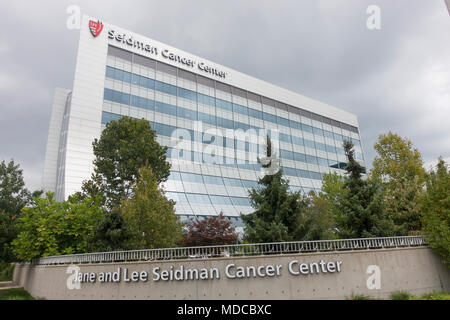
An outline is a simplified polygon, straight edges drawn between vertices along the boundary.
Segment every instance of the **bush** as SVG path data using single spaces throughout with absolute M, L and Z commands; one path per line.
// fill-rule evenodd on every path
M 0 262 L 0 282 L 3 281 L 12 281 L 13 279 L 14 264 Z
M 392 292 L 390 296 L 391 300 L 413 300 L 417 299 L 417 297 L 413 295 L 408 292 L 404 291 L 394 291 L 396 292 Z
M 0 300 L 34 300 L 34 298 L 26 291 L 22 288 L 13 288 L 15 289 L 0 290 Z

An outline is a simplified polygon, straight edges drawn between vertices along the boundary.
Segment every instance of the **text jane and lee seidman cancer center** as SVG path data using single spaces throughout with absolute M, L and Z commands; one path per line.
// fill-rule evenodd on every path
M 158 142 L 168 147 L 167 158 L 171 163 L 171 174 L 164 186 L 167 197 L 176 201 L 175 211 L 184 220 L 193 217 L 214 216 L 222 212 L 238 227 L 243 226 L 238 215 L 252 212 L 247 190 L 256 186 L 262 171 L 257 159 L 265 154 L 265 143 L 267 134 L 274 141 L 275 153 L 292 190 L 306 192 L 321 189 L 322 174 L 335 171 L 342 173 L 346 162 L 343 146 L 344 139 L 354 142 L 357 160 L 364 166 L 364 157 L 357 119 L 355 115 L 263 81 L 173 47 L 87 16 L 83 17 L 72 89 L 55 88 L 46 152 L 43 179 L 43 189 L 55 192 L 57 200 L 63 200 L 75 192 L 80 191 L 83 180 L 89 179 L 93 170 L 92 141 L 100 136 L 102 130 L 109 121 L 125 116 L 148 120 L 156 133 Z M 274 60 L 281 58 L 274 53 Z M 244 47 L 239 54 L 245 55 Z

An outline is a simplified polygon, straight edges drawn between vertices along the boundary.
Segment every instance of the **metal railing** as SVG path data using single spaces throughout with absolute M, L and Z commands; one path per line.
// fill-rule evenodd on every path
M 44 257 L 44 258 L 35 259 L 30 263 L 38 265 L 63 264 L 104 263 L 107 262 L 146 261 L 181 259 L 189 259 L 222 257 L 245 256 L 280 254 L 286 254 L 310 252 L 343 251 L 406 247 L 423 246 L 427 244 L 421 236 L 406 236 L 402 237 L 366 238 L 310 241 L 283 242 L 247 244 L 192 247 L 166 248 L 125 251 L 103 252 Z

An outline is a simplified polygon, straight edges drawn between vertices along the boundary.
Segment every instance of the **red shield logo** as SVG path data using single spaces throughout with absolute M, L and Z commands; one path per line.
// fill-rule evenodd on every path
M 89 23 L 89 27 L 91 32 L 94 37 L 97 37 L 101 32 L 103 28 L 103 24 L 99 21 L 96 22 L 92 20 L 90 20 Z

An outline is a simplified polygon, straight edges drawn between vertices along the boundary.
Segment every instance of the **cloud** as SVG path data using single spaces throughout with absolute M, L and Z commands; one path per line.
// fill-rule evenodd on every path
M 79 32 L 66 29 L 67 7 L 72 4 L 79 5 L 82 12 L 224 65 L 231 68 L 354 113 L 358 117 L 368 167 L 375 155 L 373 145 L 379 135 L 390 130 L 410 139 L 423 155 L 424 161 L 431 161 L 440 156 L 448 157 L 450 152 L 450 134 L 447 123 L 450 118 L 450 68 L 448 32 L 450 21 L 445 3 L 440 0 L 354 0 L 336 1 L 314 0 L 292 1 L 183 1 L 32 1 L 17 0 L 3 3 L 0 18 L 4 27 L 0 36 L 0 58 L 4 62 L 0 71 L 0 97 L 2 112 L 0 119 L 0 160 L 13 158 L 23 167 L 27 185 L 31 189 L 38 189 L 40 185 L 54 87 L 58 86 L 70 88 L 73 80 Z M 373 4 L 381 8 L 381 30 L 371 31 L 366 28 L 367 7 Z

